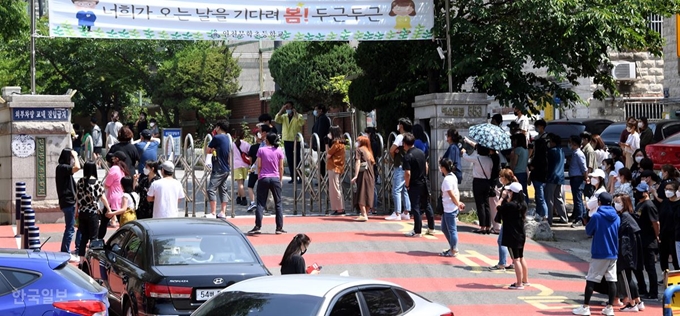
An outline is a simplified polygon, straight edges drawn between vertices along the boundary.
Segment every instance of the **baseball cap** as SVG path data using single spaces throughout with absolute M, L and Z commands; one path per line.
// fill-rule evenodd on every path
M 163 170 L 167 172 L 172 173 L 173 173 L 175 169 L 175 165 L 170 161 L 166 161 L 161 164 L 162 171 Z
M 635 189 L 640 192 L 648 192 L 650 187 L 649 186 L 647 183 L 642 182 L 638 184 Z
M 598 197 L 598 201 L 599 201 L 601 205 L 611 205 L 612 203 L 612 195 L 607 192 L 602 192 Z
M 511 192 L 518 193 L 523 190 L 522 185 L 518 182 L 514 182 L 509 185 L 505 186 L 505 190 L 506 189 L 513 191 Z
M 602 169 L 595 169 L 591 174 L 590 172 L 589 177 L 600 177 L 604 179 L 607 177 Z
M 146 139 L 150 139 L 152 136 L 152 134 L 150 130 L 149 129 L 145 129 L 139 134 L 142 134 L 140 135 Z

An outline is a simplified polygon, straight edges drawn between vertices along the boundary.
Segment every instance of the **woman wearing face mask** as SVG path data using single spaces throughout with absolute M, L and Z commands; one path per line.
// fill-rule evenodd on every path
M 629 168 L 631 170 L 634 182 L 635 183 L 637 184 L 636 180 L 637 181 L 641 172 L 642 172 L 640 164 L 643 159 L 647 157 L 644 151 L 640 149 L 637 149 L 633 154 L 633 158 L 634 160 L 632 164 Z
M 624 194 L 629 195 L 634 206 L 635 204 L 634 193 L 632 183 L 632 175 L 631 171 L 627 168 L 621 168 L 618 173 L 618 182 L 620 183 L 619 187 L 615 189 L 615 194 Z
M 143 175 L 139 177 L 138 182 L 135 189 L 139 196 L 139 203 L 136 214 L 138 219 L 152 218 L 153 212 L 153 208 L 154 202 L 149 202 L 147 199 L 147 193 L 150 186 L 154 181 L 161 179 L 158 171 L 159 167 L 159 163 L 156 161 L 147 161 L 143 169 Z
M 607 191 L 605 185 L 604 180 L 606 176 L 604 171 L 600 169 L 595 169 L 590 175 L 589 173 L 590 182 L 594 187 L 594 193 L 586 203 L 586 207 L 589 209 L 588 216 L 592 218 L 592 214 L 596 212 L 598 208 L 598 198 L 600 194 Z
M 617 285 L 618 291 L 618 295 L 624 303 L 618 302 L 613 305 L 620 306 L 626 305 L 619 311 L 626 312 L 644 311 L 644 302 L 641 301 L 636 280 L 632 278 L 633 272 L 642 269 L 643 258 L 642 257 L 642 242 L 640 234 L 641 229 L 632 215 L 634 211 L 630 196 L 626 194 L 618 194 L 614 196 L 614 206 L 620 218 L 620 224 L 618 236 L 619 242 L 619 248 L 617 262 L 617 268 L 618 280 Z
M 492 271 L 504 271 L 507 269 L 513 269 L 514 267 L 512 264 L 507 266 L 508 249 L 506 246 L 502 245 L 503 227 L 504 226 L 500 225 L 500 230 L 499 235 L 497 239 L 499 258 L 498 264 L 490 267 L 489 269 Z M 499 198 L 508 193 L 503 193 L 506 189 L 504 188 L 512 183 L 518 182 L 512 170 L 508 168 L 505 168 L 500 171 L 499 178 L 499 182 L 502 184 L 501 193 L 499 194 Z M 502 223 L 502 219 L 498 213 L 494 217 L 494 222 L 498 223 Z
M 665 185 L 671 182 L 676 182 L 680 181 L 680 173 L 674 166 L 669 164 L 666 164 L 661 167 L 661 171 L 659 174 L 660 180 L 659 191 L 657 192 L 659 196 L 665 199 L 665 195 L 663 191 L 664 191 Z
M 679 264 L 675 247 L 674 218 L 674 214 L 676 210 L 680 211 L 680 202 L 676 194 L 679 185 L 678 182 L 672 181 L 673 182 L 668 182 L 663 186 L 664 198 L 659 209 L 659 219 L 660 229 L 659 238 L 660 242 L 659 247 L 660 265 L 662 273 L 669 269 L 668 257 L 672 255 L 674 270 L 680 270 L 680 264 Z
M 440 167 L 440 172 L 445 176 L 441 186 L 442 203 L 443 207 L 443 213 L 441 222 L 442 232 L 445 236 L 449 244 L 449 249 L 441 253 L 440 256 L 449 257 L 455 257 L 458 253 L 458 241 L 457 224 L 456 222 L 459 211 L 464 208 L 464 204 L 460 200 L 460 194 L 458 188 L 458 180 L 453 172 L 455 168 L 452 161 L 446 158 L 442 158 L 439 163 Z
M 331 215 L 345 215 L 344 202 L 340 177 L 344 171 L 345 165 L 345 143 L 340 126 L 331 126 L 329 130 L 328 138 L 330 141 L 327 145 L 326 151 L 327 153 L 327 161 L 326 165 L 327 169 L 329 187 L 328 189 L 331 209 L 335 211 Z
M 509 289 L 523 290 L 525 286 L 529 286 L 527 266 L 523 256 L 526 237 L 524 227 L 527 210 L 527 206 L 522 186 L 519 182 L 514 182 L 506 187 L 501 196 L 502 203 L 498 208 L 498 213 L 503 222 L 504 230 L 502 237 L 502 245 L 508 247 L 509 254 L 513 261 L 516 278 L 516 282 L 510 285 Z
M 306 264 L 303 256 L 306 252 L 312 240 L 305 234 L 297 234 L 289 244 L 286 249 L 280 263 L 282 275 L 291 274 L 306 274 Z M 320 270 L 316 269 L 309 274 L 318 274 Z
M 630 122 L 627 125 L 627 131 L 631 134 L 629 134 L 625 143 L 618 143 L 623 150 L 625 158 L 625 166 L 630 169 L 634 161 L 633 154 L 636 150 L 640 148 L 640 138 L 637 126 L 637 122 L 634 123 Z

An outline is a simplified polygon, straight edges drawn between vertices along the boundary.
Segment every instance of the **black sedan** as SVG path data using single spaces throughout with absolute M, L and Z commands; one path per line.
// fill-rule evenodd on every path
M 654 138 L 653 143 L 659 142 L 676 133 L 680 132 L 680 120 L 674 119 L 672 120 L 661 120 L 647 123 L 649 127 L 654 133 Z M 626 126 L 626 122 L 619 122 L 609 125 L 600 135 L 605 143 L 609 147 L 619 147 L 620 135 Z
M 93 241 L 82 266 L 83 271 L 88 274 L 107 288 L 109 293 L 110 311 L 115 314 L 128 316 L 133 315 L 189 315 L 204 302 L 221 290 L 232 284 L 247 279 L 260 276 L 271 275 L 252 245 L 240 230 L 232 224 L 223 220 L 196 218 L 169 218 L 165 219 L 148 219 L 133 221 L 123 226 L 112 235 L 106 243 Z

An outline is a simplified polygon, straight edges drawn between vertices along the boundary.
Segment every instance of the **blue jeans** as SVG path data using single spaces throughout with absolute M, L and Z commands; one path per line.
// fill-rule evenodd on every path
M 458 251 L 457 245 L 458 241 L 458 236 L 456 219 L 458 215 L 459 211 L 455 210 L 454 212 L 448 213 L 443 213 L 441 221 L 441 228 L 442 232 L 445 236 L 450 246 L 450 249 L 454 251 Z
M 583 196 L 584 180 L 584 176 L 571 176 L 570 179 L 570 184 L 573 200 L 573 208 L 571 220 L 574 222 L 581 221 L 584 211 Z
M 535 193 L 534 197 L 536 206 L 536 213 L 542 218 L 546 218 L 548 215 L 547 209 L 547 205 L 544 192 L 545 183 L 536 181 L 532 181 L 534 187 Z
M 74 236 L 75 232 L 75 206 L 70 206 L 61 210 L 64 214 L 65 219 L 65 228 L 64 233 L 62 239 L 61 248 L 61 252 L 65 252 L 70 253 L 70 246 Z
M 402 213 L 402 199 L 403 197 L 404 208 L 407 212 L 411 210 L 411 207 L 408 193 L 405 187 L 404 172 L 403 168 L 400 166 L 394 169 L 392 181 L 392 195 L 394 203 L 395 211 L 397 213 Z
M 499 258 L 498 265 L 503 267 L 507 265 L 508 250 L 507 247 L 501 245 L 503 233 L 503 227 L 502 225 L 497 239 L 499 254 Z
M 519 183 L 522 185 L 523 191 L 525 195 L 526 203 L 529 204 L 529 200 L 527 188 L 528 176 L 526 172 L 518 172 L 520 173 L 515 173 L 515 175 L 517 178 Z
M 80 229 L 79 228 L 76 230 L 75 237 L 75 248 L 76 255 L 79 251 L 80 243 L 82 239 L 82 233 Z

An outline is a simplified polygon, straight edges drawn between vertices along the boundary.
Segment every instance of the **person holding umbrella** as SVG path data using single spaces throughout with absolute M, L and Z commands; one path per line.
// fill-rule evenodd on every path
M 486 123 L 477 125 L 471 127 L 469 135 L 473 140 L 465 138 L 465 142 L 474 147 L 476 152 L 467 155 L 466 150 L 460 150 L 464 154 L 463 159 L 473 164 L 473 190 L 477 212 L 481 228 L 473 232 L 481 234 L 491 234 L 491 218 L 489 202 L 489 197 L 495 195 L 495 184 L 498 178 L 500 171 L 500 159 L 498 156 L 497 151 L 505 150 L 511 148 L 510 139 L 506 132 L 499 126 Z

